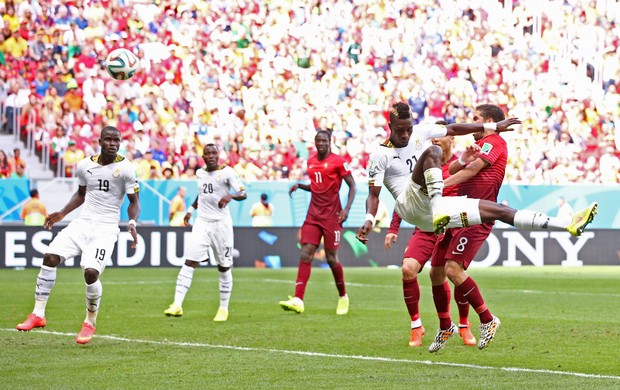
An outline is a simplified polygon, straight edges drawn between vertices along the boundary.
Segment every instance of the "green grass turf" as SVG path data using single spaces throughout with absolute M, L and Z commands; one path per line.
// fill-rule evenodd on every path
M 485 350 L 464 346 L 456 336 L 436 355 L 428 352 L 437 324 L 427 271 L 421 272 L 421 315 L 427 331 L 422 348 L 408 348 L 409 320 L 402 297 L 401 277 L 399 269 L 357 268 L 344 269 L 352 308 L 347 316 L 335 316 L 337 294 L 330 270 L 314 268 L 305 296 L 306 312 L 300 315 L 283 311 L 276 302 L 293 294 L 296 269 L 236 269 L 229 321 L 222 323 L 212 322 L 219 300 L 216 269 L 198 268 L 184 305 L 185 316 L 178 318 L 164 317 L 163 312 L 172 301 L 178 269 L 108 268 L 102 277 L 103 295 L 95 339 L 83 347 L 73 341 L 84 317 L 85 301 L 81 270 L 61 268 L 47 308 L 48 327 L 44 331 L 18 332 L 12 330 L 32 309 L 36 269 L 0 271 L 0 356 L 1 388 L 380 388 L 477 389 L 481 388 L 584 389 L 620 388 L 620 267 L 546 268 L 535 267 L 474 269 L 469 272 L 477 281 L 489 307 L 503 321 L 494 342 Z M 473 311 L 470 317 L 477 337 L 479 320 Z M 452 303 L 453 320 L 459 319 Z

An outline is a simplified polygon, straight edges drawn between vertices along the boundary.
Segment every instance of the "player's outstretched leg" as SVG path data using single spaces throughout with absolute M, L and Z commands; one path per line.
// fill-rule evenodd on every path
M 592 222 L 596 214 L 597 214 L 598 204 L 597 202 L 593 202 L 592 204 L 574 214 L 571 224 L 566 228 L 573 236 L 580 236 L 584 232 L 587 225 Z

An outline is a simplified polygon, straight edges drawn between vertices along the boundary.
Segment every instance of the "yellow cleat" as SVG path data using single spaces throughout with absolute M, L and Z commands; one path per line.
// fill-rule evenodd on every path
M 285 301 L 280 301 L 279 304 L 284 310 L 289 311 L 293 311 L 299 314 L 303 313 L 304 311 L 304 305 L 303 301 L 299 298 L 295 297 L 290 297 L 289 295 L 289 299 Z
M 227 321 L 228 317 L 228 311 L 226 308 L 220 307 L 217 312 L 213 320 L 213 321 L 218 322 L 222 322 Z
M 411 329 L 411 334 L 409 342 L 409 346 L 412 347 L 417 347 L 422 346 L 422 337 L 425 333 L 425 330 L 423 326 L 422 326 L 415 328 Z
M 472 333 L 470 327 L 471 326 L 464 327 L 460 327 L 459 325 L 459 332 L 460 336 L 463 341 L 464 345 L 469 346 L 475 346 L 477 342 L 475 337 Z
M 450 216 L 445 214 L 437 214 L 433 216 L 433 222 L 434 230 L 435 234 L 443 234 L 445 231 L 447 226 L 450 222 Z
M 595 215 L 597 214 L 598 204 L 597 202 L 594 202 L 588 206 L 588 207 L 577 212 L 573 217 L 572 223 L 566 229 L 574 236 L 580 236 L 584 231 L 587 225 L 593 221 Z
M 173 303 L 170 306 L 167 310 L 164 311 L 164 314 L 167 316 L 179 317 L 183 315 L 183 312 L 182 307 L 178 306 Z
M 347 295 L 340 297 L 338 301 L 336 313 L 338 315 L 345 315 L 348 313 L 349 307 L 349 299 Z

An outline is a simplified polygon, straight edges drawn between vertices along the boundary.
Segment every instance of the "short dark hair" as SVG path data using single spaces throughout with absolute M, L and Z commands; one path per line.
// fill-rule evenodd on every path
M 315 140 L 318 135 L 323 134 L 327 136 L 330 141 L 331 141 L 331 139 L 332 133 L 328 130 L 321 129 L 320 131 L 319 129 L 315 135 Z
M 495 123 L 506 119 L 503 110 L 499 106 L 491 104 L 484 104 L 478 105 L 475 109 L 481 113 L 483 119 L 492 119 Z
M 266 201 L 268 197 L 269 196 L 265 193 L 262 193 L 260 197 L 262 199 L 260 200 Z
M 203 154 L 205 149 L 206 150 L 207 147 L 211 147 L 215 148 L 219 153 L 219 146 L 217 144 L 213 143 L 209 143 L 205 145 L 203 149 Z
M 39 195 L 39 193 L 37 189 L 33 189 L 31 190 L 30 191 L 30 197 L 35 197 Z
M 390 110 L 389 118 L 391 122 L 397 119 L 407 119 L 412 117 L 411 109 L 410 109 L 409 105 L 403 102 L 398 102 L 393 104 Z

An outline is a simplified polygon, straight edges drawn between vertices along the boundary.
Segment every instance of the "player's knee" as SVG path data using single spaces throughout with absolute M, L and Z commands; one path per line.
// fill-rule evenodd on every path
M 403 277 L 403 279 L 408 280 L 415 279 L 421 268 L 421 266 L 419 262 L 412 258 L 404 258 L 401 268 Z
M 464 271 L 463 267 L 459 264 L 453 261 L 448 261 L 450 262 L 447 262 L 444 268 L 446 276 L 452 281 L 454 282 L 457 280 L 459 280 L 461 275 Z
M 326 260 L 330 267 L 331 267 L 335 266 L 338 262 L 337 256 L 335 251 L 331 250 L 326 250 Z
M 218 271 L 221 272 L 226 272 L 232 267 L 225 267 L 218 265 Z
M 98 280 L 99 276 L 99 272 L 95 269 L 91 268 L 87 268 L 84 270 L 84 274 L 85 282 L 90 285 L 94 283 Z
M 429 275 L 431 282 L 433 286 L 440 285 L 444 283 L 446 278 L 446 274 L 444 268 L 439 266 L 432 266 L 429 272 Z
M 195 261 L 190 260 L 186 260 L 185 263 L 185 265 L 193 268 L 196 268 L 199 263 Z
M 43 261 L 43 265 L 47 266 L 48 267 L 57 267 L 60 263 L 60 257 L 57 255 L 46 253 L 44 256 Z

